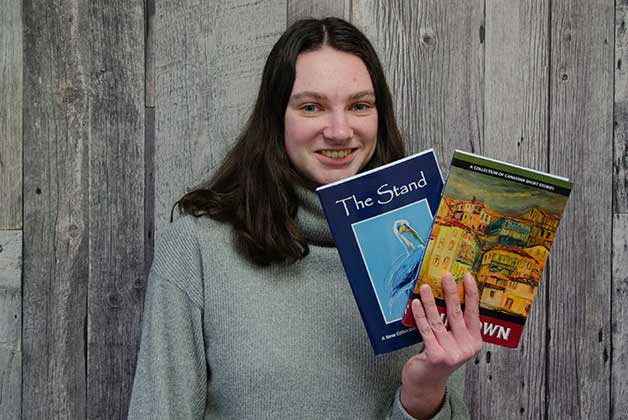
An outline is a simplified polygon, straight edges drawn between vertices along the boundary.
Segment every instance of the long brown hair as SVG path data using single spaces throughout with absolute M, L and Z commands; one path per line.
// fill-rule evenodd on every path
M 356 27 L 341 19 L 331 17 L 319 20 L 311 19 L 298 21 L 289 27 L 273 47 L 266 61 L 257 98 L 253 112 L 236 142 L 212 177 L 198 188 L 184 195 L 172 208 L 178 207 L 180 214 L 190 214 L 198 217 L 205 216 L 231 224 L 235 231 L 239 250 L 252 261 L 260 266 L 278 262 L 294 262 L 306 256 L 309 251 L 306 239 L 295 221 L 299 201 L 294 186 L 303 184 L 303 178 L 291 164 L 284 147 L 284 116 L 295 79 L 297 58 L 300 53 L 318 49 L 325 45 L 360 57 L 368 70 L 373 84 L 378 112 L 378 137 L 374 155 L 363 170 L 367 170 L 403 157 L 405 153 L 403 143 L 394 117 L 392 100 L 380 62 L 370 42 Z

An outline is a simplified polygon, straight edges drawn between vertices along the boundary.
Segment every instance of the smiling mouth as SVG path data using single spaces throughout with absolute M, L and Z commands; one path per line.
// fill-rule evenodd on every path
M 345 149 L 341 150 L 322 150 L 317 153 L 319 153 L 329 158 L 336 159 L 342 159 L 346 157 L 354 151 L 356 149 Z

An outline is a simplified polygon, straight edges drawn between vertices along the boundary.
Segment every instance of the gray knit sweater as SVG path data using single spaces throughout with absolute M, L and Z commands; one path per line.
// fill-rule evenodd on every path
M 300 194 L 303 202 L 298 213 L 298 221 L 310 244 L 310 255 L 295 264 L 261 268 L 248 262 L 235 250 L 232 228 L 207 218 L 181 217 L 171 224 L 157 243 L 146 294 L 140 349 L 129 411 L 129 419 L 184 419 L 412 419 L 399 403 L 400 374 L 405 361 L 422 349 L 419 345 L 380 356 L 374 355 L 320 205 L 314 193 L 302 190 Z M 469 419 L 462 398 L 464 369 L 460 369 L 449 381 L 444 405 L 433 419 Z

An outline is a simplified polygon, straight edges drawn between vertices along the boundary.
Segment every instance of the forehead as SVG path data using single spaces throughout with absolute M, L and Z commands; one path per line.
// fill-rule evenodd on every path
M 299 54 L 296 63 L 296 76 L 293 88 L 293 93 L 303 90 L 319 91 L 327 95 L 335 94 L 350 94 L 356 91 L 373 89 L 371 78 L 363 61 L 356 55 L 334 49 L 328 46 L 324 46 L 320 49 Z

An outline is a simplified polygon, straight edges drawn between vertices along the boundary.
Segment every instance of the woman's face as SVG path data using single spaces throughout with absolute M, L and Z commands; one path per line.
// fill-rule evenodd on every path
M 285 115 L 285 147 L 290 160 L 297 170 L 316 185 L 327 184 L 356 174 L 368 163 L 374 153 L 377 140 L 378 118 L 374 91 L 370 76 L 360 57 L 325 46 L 320 49 L 302 53 L 298 56 L 296 64 L 296 77 Z

